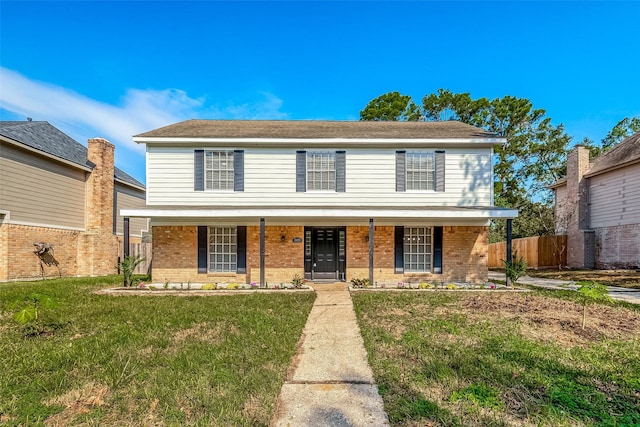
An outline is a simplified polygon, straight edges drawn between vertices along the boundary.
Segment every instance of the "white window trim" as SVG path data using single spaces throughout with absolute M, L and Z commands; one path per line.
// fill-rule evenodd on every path
M 436 193 L 436 166 L 435 151 L 405 151 L 405 171 L 404 175 L 405 183 L 405 192 L 410 193 Z M 409 182 L 408 178 L 409 170 L 408 163 L 409 165 L 409 155 L 430 155 L 432 158 L 433 171 L 431 172 L 433 176 L 432 181 L 432 189 L 409 189 Z
M 203 158 L 204 166 L 203 164 L 204 184 L 204 191 L 209 192 L 216 192 L 233 193 L 235 185 L 235 153 L 233 149 L 225 148 L 219 149 L 204 149 L 204 154 Z M 212 188 L 208 188 L 209 181 L 207 178 L 207 174 L 208 170 L 207 165 L 207 153 L 224 153 L 231 153 L 231 163 L 232 167 L 231 172 L 232 176 L 231 183 L 231 188 L 220 189 Z M 213 168 L 209 170 L 213 172 Z M 229 172 L 228 168 L 226 171 Z
M 237 230 L 237 226 L 212 225 L 207 227 L 207 273 L 237 273 L 238 257 L 238 245 Z M 235 269 L 223 270 L 212 270 L 212 264 L 211 260 L 212 254 L 211 247 L 212 245 L 211 240 L 212 234 L 211 232 L 212 228 L 223 229 L 233 229 L 235 232 Z M 220 255 L 234 255 L 231 252 L 227 253 L 223 251 Z M 225 262 L 223 260 L 222 265 L 224 266 Z M 217 252 L 213 253 L 217 255 Z
M 434 226 L 405 226 L 404 229 L 405 229 L 403 241 L 403 269 L 405 273 L 415 274 L 426 273 L 433 273 L 434 265 Z M 422 228 L 430 230 L 431 243 L 430 244 L 430 251 L 429 255 L 430 261 L 429 260 L 430 265 L 428 270 L 422 270 L 418 271 L 412 270 L 408 270 L 407 266 L 406 257 L 405 259 L 407 253 L 405 249 L 406 248 L 405 244 L 404 239 L 406 239 L 406 228 Z
M 307 150 L 306 153 L 305 181 L 306 187 L 306 193 L 317 193 L 319 194 L 324 193 L 329 194 L 336 193 L 337 180 L 336 159 L 336 151 Z M 333 161 L 333 189 L 311 189 L 310 186 L 309 176 L 310 172 L 332 172 L 328 169 L 325 171 L 322 170 L 318 171 L 310 171 L 309 164 L 309 157 L 312 155 L 318 155 L 327 155 L 332 157 Z

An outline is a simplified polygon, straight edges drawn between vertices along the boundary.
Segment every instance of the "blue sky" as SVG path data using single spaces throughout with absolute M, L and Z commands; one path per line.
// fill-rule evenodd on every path
M 556 124 L 563 123 L 576 143 L 586 136 L 598 141 L 622 118 L 640 115 L 640 32 L 640 2 L 304 2 L 168 2 L 138 1 L 37 2 L 0 0 L 0 120 L 46 120 L 84 144 L 87 138 L 102 136 L 116 144 L 116 164 L 144 183 L 144 149 L 131 142 L 132 135 L 189 118 L 234 119 L 312 119 L 355 120 L 368 101 L 390 90 L 412 95 L 416 101 L 440 88 L 491 98 L 509 95 L 531 99 L 536 108 L 544 108 Z

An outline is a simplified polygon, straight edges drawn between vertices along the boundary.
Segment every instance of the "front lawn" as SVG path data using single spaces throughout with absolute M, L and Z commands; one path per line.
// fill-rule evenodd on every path
M 68 279 L 0 284 L 0 356 L 3 366 L 0 372 L 0 425 L 67 425 L 72 424 L 109 425 L 268 425 L 282 384 L 315 297 L 315 293 L 257 294 L 201 297 L 193 296 L 111 296 L 94 294 L 93 290 L 121 284 L 121 277 L 111 276 L 105 278 Z M 37 322 L 23 326 L 14 321 L 13 316 L 24 304 L 14 304 L 35 292 L 54 297 L 60 304 L 54 309 L 40 308 Z
M 586 328 L 581 328 L 582 306 L 576 303 L 575 291 L 524 293 L 464 292 L 394 293 L 359 293 L 352 296 L 372 369 L 392 425 L 398 426 L 640 426 L 640 307 L 620 304 L 589 305 Z
M 563 280 L 570 281 L 593 281 L 601 283 L 608 286 L 616 286 L 640 290 L 640 271 L 630 270 L 558 270 L 553 269 L 549 270 L 528 270 L 527 274 L 532 277 L 538 277 L 542 278 Z

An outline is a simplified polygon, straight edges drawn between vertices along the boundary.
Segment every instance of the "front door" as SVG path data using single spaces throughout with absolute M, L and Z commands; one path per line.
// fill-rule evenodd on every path
M 341 261 L 340 254 L 344 258 L 344 237 L 345 233 L 344 228 L 330 227 L 310 227 L 305 230 L 305 238 L 309 240 L 305 245 L 305 276 L 309 279 L 323 279 L 340 280 L 344 275 L 344 260 Z

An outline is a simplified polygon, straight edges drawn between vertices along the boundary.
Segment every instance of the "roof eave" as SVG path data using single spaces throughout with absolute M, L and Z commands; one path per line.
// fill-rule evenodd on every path
M 73 162 L 43 151 L 22 143 L 13 139 L 7 137 L 3 135 L 0 135 L 2 141 L 12 144 L 18 147 L 27 151 L 35 153 L 42 156 L 56 161 L 65 164 L 85 171 L 92 172 L 93 168 L 86 166 Z

